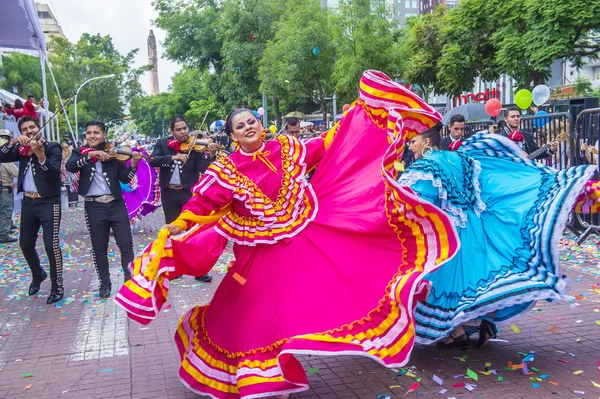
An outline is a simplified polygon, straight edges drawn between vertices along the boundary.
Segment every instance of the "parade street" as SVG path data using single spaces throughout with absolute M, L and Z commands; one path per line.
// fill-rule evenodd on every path
M 55 305 L 46 305 L 46 298 L 50 290 L 49 279 L 43 283 L 40 293 L 32 298 L 26 295 L 31 276 L 17 243 L 0 245 L 2 264 L 0 271 L 0 398 L 193 398 L 200 397 L 187 389 L 178 378 L 178 354 L 173 339 L 179 318 L 194 305 L 208 303 L 233 257 L 230 247 L 213 270 L 213 283 L 200 283 L 188 276 L 171 282 L 168 303 L 154 322 L 145 328 L 130 321 L 112 299 L 123 280 L 112 236 L 109 255 L 113 285 L 112 295 L 108 300 L 98 298 L 98 280 L 93 266 L 90 241 L 81 207 L 77 209 L 63 212 L 61 242 L 65 263 L 65 298 Z M 309 378 L 312 390 L 294 395 L 290 398 L 385 398 L 389 397 L 456 398 L 594 398 L 600 397 L 600 252 L 597 237 L 592 236 L 580 247 L 576 246 L 572 235 L 567 234 L 561 243 L 564 272 L 571 278 L 573 301 L 557 303 L 540 302 L 530 311 L 501 329 L 497 340 L 482 349 L 471 348 L 463 352 L 457 349 L 446 350 L 416 345 L 406 368 L 389 370 L 368 359 L 353 357 L 303 358 L 302 362 Z M 161 210 L 137 223 L 133 231 L 135 251 L 139 252 L 155 237 L 163 219 Z M 369 284 L 368 268 L 377 266 L 365 265 L 365 284 Z

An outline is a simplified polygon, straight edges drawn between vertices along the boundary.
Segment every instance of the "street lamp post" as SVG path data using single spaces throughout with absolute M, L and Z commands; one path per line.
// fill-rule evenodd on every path
M 89 79 L 80 85 L 76 92 L 74 99 L 75 117 L 75 130 L 76 130 L 75 134 L 78 139 L 78 133 L 78 124 L 77 103 L 77 97 L 79 93 L 83 86 L 92 81 L 106 78 L 110 78 L 115 77 L 115 74 L 109 74 L 111 75 L 102 76 Z

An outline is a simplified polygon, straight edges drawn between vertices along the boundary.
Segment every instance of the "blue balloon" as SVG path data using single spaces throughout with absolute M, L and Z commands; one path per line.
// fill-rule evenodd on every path
M 535 119 L 533 122 L 534 126 L 539 129 L 543 127 L 548 123 L 550 119 L 548 118 L 541 118 L 539 119 Z M 539 116 L 548 115 L 548 112 L 544 111 L 539 111 L 533 116 Z
M 320 48 L 317 46 L 315 46 L 312 50 L 313 55 L 315 55 L 315 56 L 319 54 L 320 52 Z

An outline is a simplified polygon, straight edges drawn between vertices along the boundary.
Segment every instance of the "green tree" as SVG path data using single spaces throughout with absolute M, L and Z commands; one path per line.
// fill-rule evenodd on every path
M 259 87 L 261 82 L 257 79 L 260 60 L 262 59 L 267 42 L 273 39 L 279 19 L 284 11 L 285 3 L 274 0 L 230 0 L 223 3 L 222 21 L 219 30 L 219 36 L 223 44 L 221 52 L 223 59 L 223 69 L 220 79 L 221 92 L 228 108 L 242 106 L 256 108 L 261 105 L 262 97 Z
M 37 99 L 42 98 L 42 76 L 39 58 L 15 52 L 14 52 L 2 57 L 2 62 L 0 66 L 0 74 L 4 79 L 0 81 L 0 87 L 11 92 L 15 91 L 20 97 L 25 97 L 30 93 L 35 95 Z
M 155 22 L 156 26 L 166 31 L 167 33 L 164 43 L 167 58 L 186 66 L 191 66 L 203 69 L 212 68 L 218 75 L 221 71 L 222 58 L 221 53 L 222 43 L 218 35 L 221 18 L 221 1 L 215 0 L 155 0 L 153 4 L 158 16 Z
M 152 96 L 139 97 L 133 100 L 130 109 L 131 117 L 135 124 L 138 133 L 153 137 L 160 137 L 164 133 L 168 134 L 169 128 L 169 124 L 171 117 L 171 109 L 172 105 L 169 93 L 162 93 Z
M 485 81 L 492 81 L 498 79 L 500 73 L 495 61 L 496 52 L 490 37 L 494 34 L 497 21 L 492 18 L 481 18 L 481 15 L 491 15 L 494 11 L 492 2 L 484 0 L 472 0 L 461 3 L 460 7 L 448 10 L 438 22 L 440 29 L 440 38 L 441 50 L 439 55 L 436 59 L 436 91 L 453 95 L 459 95 L 463 92 L 471 90 L 477 77 L 481 77 Z
M 579 76 L 574 82 L 574 86 L 575 91 L 578 96 L 587 96 L 592 94 L 593 88 L 591 81 L 586 78 L 582 76 Z
M 335 50 L 332 43 L 327 12 L 321 8 L 318 0 L 290 1 L 285 16 L 278 22 L 276 35 L 267 45 L 263 57 L 260 61 L 259 77 L 261 82 L 261 91 L 270 93 L 273 97 L 278 99 L 284 97 L 291 102 L 300 97 L 310 99 L 320 107 L 325 120 L 327 116 L 326 97 L 332 93 L 333 89 L 331 78 L 331 73 L 335 60 Z M 281 126 L 280 115 L 276 115 L 277 127 Z
M 385 2 L 375 2 L 368 0 L 341 0 L 338 11 L 331 18 L 332 39 L 336 49 L 337 58 L 333 70 L 332 78 L 335 84 L 336 93 L 343 99 L 352 100 L 356 97 L 359 81 L 364 70 L 373 69 L 382 71 L 392 78 L 396 78 L 401 76 L 405 67 L 401 54 L 399 42 L 401 33 L 391 10 L 385 6 Z
M 57 37 L 50 41 L 49 46 L 52 52 L 49 58 L 58 86 L 63 98 L 73 95 L 81 84 L 89 78 L 114 74 L 116 77 L 91 82 L 80 91 L 78 98 L 78 111 L 79 121 L 94 119 L 109 120 L 122 118 L 130 102 L 142 94 L 138 77 L 150 67 L 132 68 L 131 65 L 138 50 L 134 49 L 125 55 L 121 55 L 114 47 L 110 36 L 92 35 L 84 33 L 77 43 L 72 43 L 63 38 Z M 74 105 L 70 105 L 69 116 L 74 117 Z M 58 103 L 56 98 L 54 104 Z
M 140 133 L 151 136 L 162 135 L 164 126 L 164 134 L 168 134 L 170 129 L 169 125 L 172 118 L 177 115 L 184 116 L 193 129 L 199 129 L 204 116 L 208 113 L 203 130 L 213 121 L 222 118 L 227 114 L 222 102 L 218 101 L 213 91 L 213 87 L 215 75 L 206 70 L 202 71 L 196 68 L 186 67 L 174 76 L 170 91 L 156 96 L 146 96 L 137 98 L 133 101 L 130 109 L 132 117 Z
M 406 83 L 419 85 L 422 97 L 427 98 L 432 89 L 439 89 L 439 82 L 437 76 L 439 68 L 437 64 L 442 55 L 443 41 L 443 32 L 446 19 L 446 11 L 445 7 L 437 7 L 433 13 L 424 15 L 419 18 L 414 18 L 408 21 L 404 31 L 404 35 L 402 43 L 402 52 L 407 60 L 407 64 L 404 76 Z

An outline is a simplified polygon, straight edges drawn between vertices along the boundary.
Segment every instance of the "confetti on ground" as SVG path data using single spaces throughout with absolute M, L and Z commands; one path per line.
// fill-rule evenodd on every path
M 319 368 L 310 368 L 307 370 L 307 374 L 312 374 L 317 373 L 319 372 Z
M 407 395 L 412 392 L 416 390 L 420 385 L 421 384 L 417 382 L 412 385 L 411 386 L 407 392 L 406 395 Z
M 26 378 L 33 377 L 33 374 L 29 373 L 24 373 L 23 375 L 22 373 L 22 378 Z
M 470 377 L 476 381 L 478 381 L 478 374 L 473 371 L 469 369 L 467 369 L 466 374 Z
M 510 326 L 513 331 L 513 332 L 517 333 L 521 332 L 520 331 L 519 327 L 515 325 L 512 325 Z

